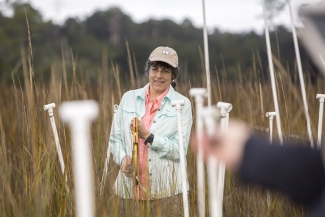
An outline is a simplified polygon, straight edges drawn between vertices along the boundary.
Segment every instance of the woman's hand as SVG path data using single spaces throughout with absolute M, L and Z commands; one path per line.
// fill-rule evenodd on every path
M 139 120 L 138 125 L 139 123 L 138 127 L 139 126 L 138 130 L 138 134 L 139 138 L 143 139 L 144 140 L 148 139 L 147 138 L 150 134 L 150 133 L 145 127 L 143 123 Z
M 125 176 L 130 177 L 132 177 L 133 169 L 132 161 L 131 157 L 126 155 L 126 156 L 123 157 L 121 169 Z
M 150 134 L 150 133 L 145 127 L 141 120 L 138 119 L 138 137 L 144 140 L 148 139 L 147 138 Z M 131 120 L 130 126 L 131 132 L 133 128 L 133 126 L 132 122 Z

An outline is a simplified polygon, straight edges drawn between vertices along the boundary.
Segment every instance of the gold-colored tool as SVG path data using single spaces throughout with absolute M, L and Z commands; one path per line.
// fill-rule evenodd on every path
M 138 117 L 137 119 L 136 117 L 132 119 L 132 141 L 133 145 L 132 156 L 133 176 L 132 178 L 133 180 L 133 185 L 132 190 L 135 196 L 136 194 L 137 196 L 137 190 L 138 182 L 137 177 L 139 173 L 139 166 L 138 159 L 139 145 L 138 140 L 139 142 L 138 133 Z
M 137 191 L 140 190 L 141 189 L 145 195 L 145 197 L 150 197 L 147 195 L 149 195 L 147 191 L 143 185 L 142 186 L 139 180 L 138 181 L 139 173 L 139 163 L 138 159 L 139 155 L 138 156 L 139 150 L 139 139 L 138 135 L 139 125 L 139 121 L 136 117 L 132 119 L 132 141 L 133 145 L 132 156 L 132 161 L 133 173 L 132 177 L 133 181 L 132 190 L 132 195 L 134 195 L 134 198 L 139 199 L 140 196 L 141 198 L 141 194 Z

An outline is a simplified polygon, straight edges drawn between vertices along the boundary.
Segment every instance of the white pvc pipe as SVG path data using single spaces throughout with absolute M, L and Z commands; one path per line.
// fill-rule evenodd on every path
M 266 117 L 269 117 L 269 134 L 270 138 L 269 139 L 271 144 L 272 144 L 273 136 L 273 120 L 275 115 L 276 117 L 276 112 L 267 112 L 266 115 Z M 270 193 L 271 192 L 267 191 L 267 203 L 269 207 L 271 204 L 271 198 Z
M 85 101 L 75 101 L 65 102 L 61 104 L 60 109 L 61 119 L 70 125 L 72 144 L 73 167 L 74 171 L 75 192 L 76 204 L 76 217 L 94 217 L 94 198 L 93 185 L 92 162 L 90 143 L 90 129 L 91 121 L 95 119 L 98 115 L 99 111 L 97 102 L 90 100 Z
M 308 109 L 308 104 L 307 100 L 305 87 L 303 74 L 302 69 L 300 53 L 298 45 L 298 43 L 296 31 L 294 24 L 293 16 L 292 15 L 291 0 L 287 0 L 288 5 L 289 7 L 291 22 L 293 37 L 294 44 L 297 62 L 299 78 L 300 82 L 302 97 L 304 106 L 305 116 L 306 116 L 307 128 L 309 139 L 312 148 L 314 146 L 312 134 L 311 127 L 311 123 L 309 114 Z
M 273 120 L 275 115 L 276 117 L 276 112 L 266 112 L 266 117 L 269 117 L 269 129 L 270 143 L 272 143 L 273 135 Z
M 220 114 L 221 118 L 225 118 L 228 112 L 229 113 L 231 111 L 233 107 L 232 104 L 225 102 L 218 102 L 216 106 L 218 106 L 216 107 L 220 110 Z
M 321 144 L 322 130 L 323 115 L 324 105 L 325 98 L 325 94 L 317 94 L 316 97 L 316 99 L 319 99 L 320 104 L 319 108 L 319 112 L 318 127 L 318 134 L 317 147 L 320 148 L 321 148 Z
M 220 112 L 221 123 L 221 131 L 227 130 L 228 128 L 229 118 L 229 114 L 233 107 L 232 104 L 225 102 L 218 102 L 217 105 L 216 105 Z M 218 200 L 223 201 L 224 184 L 225 174 L 225 165 L 223 162 L 219 162 L 218 169 L 218 195 L 220 199 Z
M 218 216 L 222 217 L 222 212 L 223 198 L 224 188 L 225 170 L 225 166 L 224 162 L 220 161 L 218 161 L 217 168 L 218 174 L 217 189 L 218 195 L 217 193 L 219 204 L 219 210 L 221 210 L 221 214 Z
M 229 119 L 229 112 L 227 112 L 225 124 L 225 128 L 228 129 Z
M 321 63 L 322 61 L 322 63 L 325 68 L 325 62 L 321 54 L 319 52 L 319 56 Z
M 213 217 L 221 217 L 222 215 L 222 198 L 220 198 L 220 192 L 218 192 L 218 160 L 212 155 L 208 157 L 207 166 L 208 177 L 209 189 L 209 198 L 210 216 Z M 206 130 L 209 136 L 211 136 L 215 134 L 216 127 L 215 124 L 217 120 L 214 117 L 216 113 L 220 113 L 216 107 L 204 107 L 200 116 L 203 118 L 205 125 Z
M 218 102 L 216 106 L 220 110 L 220 114 L 221 120 L 220 119 L 221 125 L 221 130 L 224 130 L 228 128 L 229 114 L 229 112 L 233 109 L 232 104 L 225 102 Z
M 203 14 L 204 27 L 203 28 L 204 46 L 204 50 L 205 64 L 206 76 L 207 82 L 208 106 L 211 106 L 211 86 L 210 75 L 209 58 L 208 40 L 207 33 L 206 23 L 205 6 L 205 0 L 202 0 Z
M 198 144 L 197 147 L 198 147 L 197 154 L 197 190 L 198 192 L 197 201 L 199 213 L 199 217 L 205 217 L 205 198 L 204 177 L 204 168 L 202 147 L 202 142 L 203 124 L 201 118 L 198 116 L 200 116 L 204 101 L 204 97 L 206 97 L 206 89 L 204 88 L 191 88 L 190 91 L 190 95 L 194 97 L 196 106 L 196 132 Z
M 57 130 L 54 118 L 53 109 L 54 108 L 56 107 L 55 103 L 51 103 L 51 104 L 44 105 L 43 108 L 45 110 L 47 110 L 49 115 L 52 128 L 52 129 L 54 136 L 56 147 L 59 158 L 61 169 L 63 175 L 65 170 L 65 165 L 61 149 L 59 139 Z
M 179 147 L 180 156 L 181 172 L 182 180 L 183 202 L 184 216 L 187 217 L 189 217 L 189 206 L 188 202 L 187 185 L 187 179 L 185 161 L 184 147 L 183 140 L 182 126 L 181 113 L 181 106 L 185 105 L 184 104 L 184 100 L 174 100 L 176 101 L 172 101 L 171 103 L 173 107 L 176 107 L 178 123 L 178 127 Z
M 276 89 L 274 71 L 272 57 L 270 42 L 268 26 L 266 12 L 265 4 L 265 0 L 262 0 L 263 5 L 263 9 L 265 26 L 265 33 L 267 48 L 268 59 L 269 65 L 270 74 L 272 90 L 273 98 L 274 103 L 275 111 L 278 115 L 276 115 L 277 127 L 279 139 L 281 144 L 283 143 L 283 139 L 282 135 L 281 124 L 279 109 L 278 104 L 277 93 Z
M 108 173 L 109 163 L 111 151 L 110 153 L 109 143 L 108 142 L 107 154 L 106 152 L 106 157 L 104 165 L 104 169 L 102 178 L 101 185 L 100 193 L 102 196 L 105 180 L 105 179 Z M 114 106 L 114 113 L 112 121 L 113 124 L 114 119 L 118 109 L 118 105 L 116 103 Z

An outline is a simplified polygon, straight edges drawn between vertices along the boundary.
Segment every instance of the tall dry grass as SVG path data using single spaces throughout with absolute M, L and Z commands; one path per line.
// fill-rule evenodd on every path
M 120 75 L 119 66 L 108 59 L 107 50 L 103 51 L 101 67 L 90 71 L 85 71 L 78 64 L 78 58 L 72 53 L 62 51 L 62 60 L 53 60 L 50 81 L 46 81 L 40 71 L 35 78 L 31 42 L 28 49 L 22 48 L 22 59 L 12 71 L 12 85 L 1 83 L 0 92 L 0 216 L 74 216 L 74 191 L 72 179 L 71 151 L 69 130 L 60 120 L 57 107 L 54 112 L 66 168 L 65 174 L 61 173 L 58 157 L 48 115 L 43 109 L 43 105 L 54 102 L 58 108 L 62 102 L 68 100 L 94 99 L 98 101 L 100 109 L 100 114 L 98 118 L 92 125 L 91 145 L 92 147 L 96 216 L 122 216 L 131 211 L 134 215 L 145 216 L 145 212 L 141 213 L 135 207 L 131 205 L 123 210 L 119 208 L 120 199 L 113 194 L 112 185 L 120 168 L 110 158 L 108 174 L 103 183 L 102 177 L 114 107 L 120 100 L 123 93 L 131 88 L 139 88 L 147 83 L 148 79 L 141 75 L 141 71 L 135 63 L 135 56 L 128 47 L 128 54 L 130 75 Z M 216 70 L 211 77 L 213 105 L 219 101 L 230 102 L 233 106 L 230 116 L 242 119 L 248 122 L 256 132 L 262 136 L 268 137 L 268 120 L 265 116 L 265 112 L 274 110 L 270 82 L 262 76 L 262 67 L 258 56 L 255 52 L 252 56 L 252 67 L 249 72 L 243 73 L 238 65 L 239 78 L 237 82 L 228 82 L 226 67 Z M 267 198 L 267 192 L 255 186 L 246 186 L 239 184 L 234 173 L 226 172 L 223 210 L 224 216 L 303 216 L 305 212 L 303 207 L 293 204 L 285 197 L 279 193 L 269 191 L 270 199 L 268 203 Z M 286 140 L 307 141 L 307 132 L 299 86 L 293 82 L 287 69 L 274 57 L 278 96 L 282 121 L 282 128 Z M 314 83 L 306 76 L 307 95 L 314 139 L 317 132 L 318 102 L 315 98 L 317 93 L 325 93 L 324 79 L 320 78 Z M 187 169 L 190 186 L 189 196 L 190 206 L 190 216 L 197 216 L 196 198 L 196 161 L 194 152 L 189 147 L 187 155 L 188 168 Z M 206 83 L 204 74 L 194 79 L 188 76 L 186 64 L 183 64 L 181 74 L 178 83 L 177 91 L 189 98 L 189 88 L 194 87 L 202 87 Z M 208 199 L 208 186 L 206 184 L 206 213 L 209 214 Z M 65 176 L 66 175 L 70 192 L 65 187 Z M 120 82 L 123 76 L 127 76 L 126 82 Z M 103 194 L 99 191 L 103 187 Z
M 51 78 L 49 82 L 43 81 L 40 73 L 35 77 L 31 60 L 31 53 L 23 50 L 21 63 L 12 72 L 12 85 L 1 84 L 0 113 L 0 133 L 1 137 L 0 162 L 0 216 L 75 216 L 71 161 L 71 151 L 69 131 L 59 119 L 60 115 L 55 107 L 54 112 L 66 168 L 66 172 L 70 193 L 66 190 L 64 177 L 61 172 L 49 119 L 47 112 L 42 109 L 43 105 L 53 102 L 58 106 L 65 100 L 94 99 L 98 101 L 100 108 L 99 118 L 92 125 L 92 142 L 95 188 L 96 216 L 121 216 L 126 210 L 118 210 L 120 200 L 114 194 L 111 189 L 119 168 L 110 159 L 108 176 L 106 176 L 103 194 L 100 194 L 101 180 L 103 172 L 108 140 L 113 113 L 113 105 L 118 104 L 122 94 L 129 89 L 131 84 L 134 89 L 146 85 L 147 79 L 134 73 L 134 81 L 130 83 L 119 83 L 121 75 L 117 65 L 107 59 L 107 54 L 103 53 L 102 66 L 96 71 L 97 81 L 91 81 L 90 72 L 83 72 L 72 52 L 69 58 L 63 57 L 62 61 L 54 62 L 51 71 Z M 268 120 L 265 116 L 265 111 L 273 111 L 273 104 L 270 83 L 262 80 L 257 65 L 247 74 L 240 73 L 241 79 L 237 82 L 227 82 L 227 73 L 223 68 L 220 76 L 212 76 L 212 102 L 225 101 L 234 104 L 230 116 L 246 120 L 261 136 L 267 136 Z M 224 216 L 303 216 L 304 209 L 291 203 L 287 198 L 278 193 L 270 192 L 271 202 L 267 202 L 266 191 L 254 186 L 244 186 L 238 183 L 235 174 L 227 172 L 225 182 L 224 205 Z M 282 122 L 282 127 L 286 140 L 295 135 L 294 140 L 307 141 L 307 132 L 299 86 L 292 82 L 286 70 L 275 60 L 277 68 L 277 86 Z M 312 123 L 312 131 L 315 139 L 317 134 L 318 102 L 315 98 L 316 93 L 325 93 L 324 80 L 319 78 L 314 84 L 306 77 L 307 95 Z M 189 195 L 191 216 L 197 216 L 196 197 L 196 162 L 194 152 L 189 148 L 187 156 L 190 188 Z M 199 81 L 192 82 L 186 71 L 182 71 L 178 83 L 178 91 L 188 97 L 190 87 L 203 87 L 205 76 Z M 72 79 L 67 79 L 67 74 L 73 74 Z M 19 76 L 18 70 L 23 70 L 23 76 Z M 208 206 L 208 192 L 206 192 L 206 203 Z M 208 215 L 209 210 L 207 205 L 206 211 Z

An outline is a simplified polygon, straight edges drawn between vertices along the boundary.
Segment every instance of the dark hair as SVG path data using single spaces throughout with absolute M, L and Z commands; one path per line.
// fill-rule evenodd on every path
M 179 73 L 180 67 L 173 67 L 170 65 L 164 62 L 158 61 L 153 61 L 147 60 L 145 67 L 145 75 L 149 76 L 150 68 L 153 67 L 157 67 L 159 66 L 173 70 L 172 71 L 172 76 L 171 85 L 175 90 L 177 85 L 175 79 L 178 77 Z

